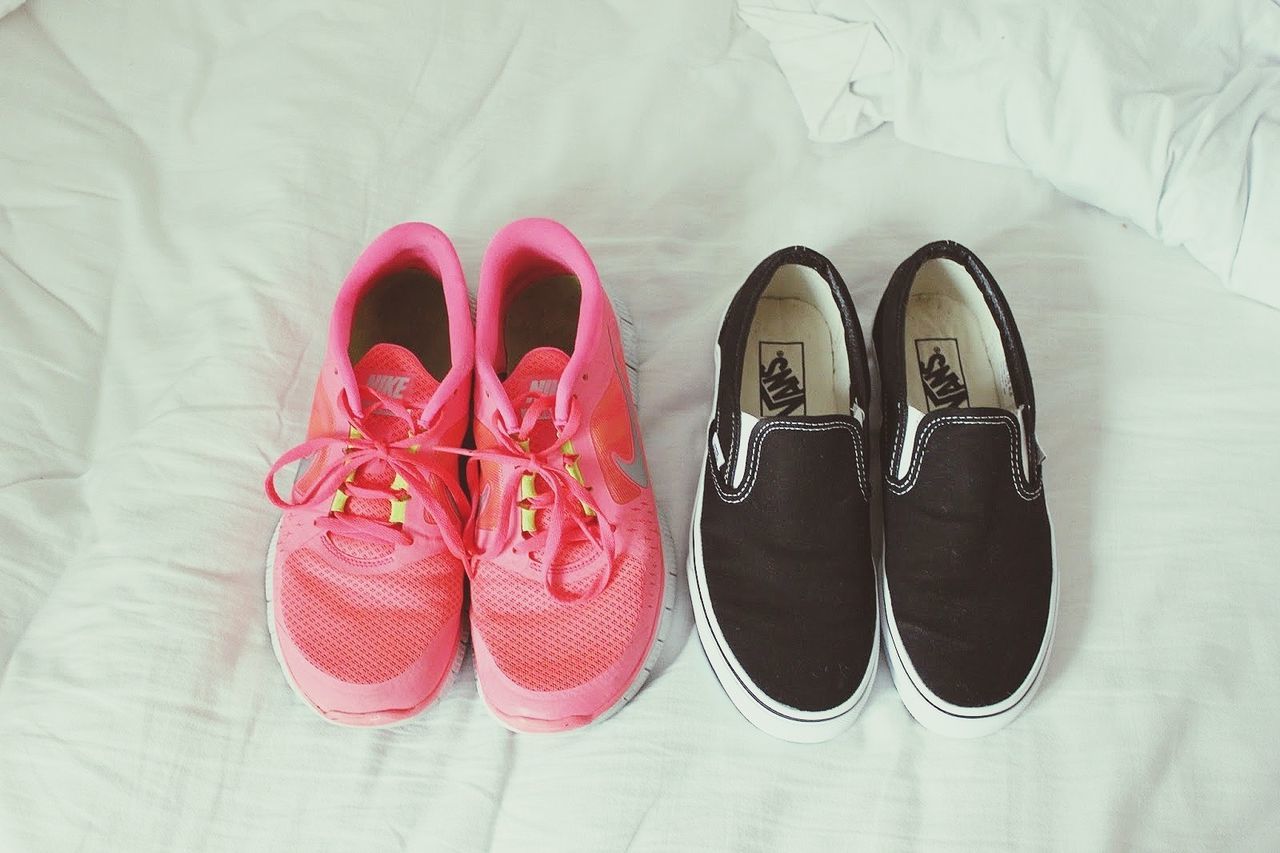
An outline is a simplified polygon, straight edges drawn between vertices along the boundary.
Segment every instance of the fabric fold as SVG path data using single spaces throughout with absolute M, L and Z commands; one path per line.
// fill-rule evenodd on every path
M 848 141 L 890 121 L 898 138 L 921 147 L 979 161 L 1028 168 L 1068 195 L 1131 221 L 1167 244 L 1181 246 L 1237 292 L 1280 308 L 1280 99 L 1280 6 L 1270 0 L 1229 0 L 1215 4 L 1140 0 L 1120 6 L 1101 0 L 1012 3 L 990 0 L 959 4 L 936 0 L 740 0 L 740 17 L 766 38 L 799 104 L 812 139 L 825 142 Z
M 883 97 L 875 83 L 882 81 L 894 68 L 893 53 L 879 28 L 870 20 L 842 20 L 801 10 L 744 5 L 740 8 L 743 19 L 756 30 L 769 34 L 771 51 L 790 83 L 813 138 L 818 141 L 834 142 L 862 136 L 883 124 L 886 119 L 882 112 Z M 870 87 L 870 93 L 864 94 L 858 87 L 859 81 Z

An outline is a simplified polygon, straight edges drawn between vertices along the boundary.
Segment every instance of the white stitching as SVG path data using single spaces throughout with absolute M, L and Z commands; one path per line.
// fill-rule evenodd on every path
M 1030 484 L 1023 475 L 1017 453 L 1017 435 L 1013 424 L 1010 419 L 999 417 L 979 417 L 972 416 L 947 418 L 930 423 L 916 441 L 913 448 L 913 460 L 906 479 L 898 481 L 886 476 L 886 487 L 896 495 L 904 495 L 915 486 L 921 469 L 929 438 L 937 430 L 950 424 L 963 423 L 984 425 L 991 424 L 1004 426 L 1009 435 L 1010 464 L 1013 484 L 1020 497 L 1028 501 L 1036 500 L 1042 492 L 1042 483 L 1038 484 L 1034 490 L 1029 490 Z
M 760 429 L 751 447 L 751 456 L 748 461 L 747 472 L 742 485 L 726 493 L 721 487 L 719 479 L 713 465 L 711 469 L 711 478 L 716 491 L 725 503 L 734 504 L 743 502 L 749 496 L 759 469 L 759 461 L 764 440 L 771 431 L 815 432 L 836 429 L 843 429 L 849 432 L 852 437 L 857 461 L 857 472 L 860 492 L 865 502 L 869 501 L 865 470 L 866 464 L 862 444 L 862 435 L 850 424 L 841 422 L 806 425 L 793 424 L 785 423 L 766 423 Z
M 861 437 L 851 424 L 843 423 L 826 423 L 810 425 L 801 425 L 786 423 L 766 423 L 760 430 L 751 450 L 747 474 L 741 486 L 726 493 L 720 486 L 719 477 L 713 475 L 712 480 L 717 492 L 726 503 L 741 503 L 749 496 L 759 469 L 759 461 L 764 440 L 771 431 L 793 431 L 797 432 L 824 431 L 834 429 L 846 429 L 854 439 L 854 447 L 857 458 L 857 470 L 860 492 L 865 500 L 869 500 L 865 475 L 865 460 L 862 447 Z
M 892 458 L 894 466 L 893 470 L 896 470 L 904 447 L 907 418 L 905 416 L 898 418 L 897 427 L 895 431 L 895 446 Z

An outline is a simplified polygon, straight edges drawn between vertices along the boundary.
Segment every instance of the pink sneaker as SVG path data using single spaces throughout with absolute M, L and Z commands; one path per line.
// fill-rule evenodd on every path
M 316 389 L 306 442 L 284 454 L 273 466 L 265 482 L 269 499 L 284 510 L 267 557 L 266 587 L 272 642 L 288 682 L 303 699 L 330 722 L 374 727 L 400 722 L 417 713 L 438 696 L 460 664 L 465 646 L 461 628 L 465 550 L 459 528 L 469 508 L 459 483 L 457 456 L 435 448 L 460 444 L 468 422 L 474 349 L 467 291 L 455 250 L 443 233 L 424 223 L 405 223 L 383 233 L 361 256 L 339 292 L 331 322 L 327 355 Z M 301 463 L 288 500 L 275 487 L 276 472 L 292 462 Z
M 480 693 L 498 720 L 515 731 L 554 731 L 578 727 L 611 714 L 636 693 L 662 648 L 660 630 L 675 590 L 642 448 L 618 322 L 587 251 L 565 227 L 546 219 L 513 222 L 496 235 L 484 258 L 477 312 L 477 351 L 474 434 L 477 448 L 469 474 L 475 505 L 466 536 L 473 548 L 471 623 Z

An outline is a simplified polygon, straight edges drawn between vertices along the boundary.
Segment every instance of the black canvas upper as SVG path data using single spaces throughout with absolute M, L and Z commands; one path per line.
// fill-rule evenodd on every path
M 779 265 L 798 264 L 817 270 L 828 283 L 845 327 L 845 349 L 850 362 L 851 398 L 866 409 L 869 385 L 863 339 L 846 287 L 828 260 L 810 249 L 795 247 L 777 252 L 759 265 L 732 301 L 720 335 L 721 360 L 717 411 L 709 432 L 700 517 L 701 558 L 713 615 L 732 653 L 756 687 L 777 702 L 805 711 L 831 710 L 851 697 L 866 674 L 877 631 L 875 577 L 870 550 L 866 436 L 862 424 L 849 415 L 762 418 L 747 443 L 744 473 L 736 487 L 731 481 L 737 457 L 742 366 L 755 306 Z M 717 466 L 715 444 L 724 452 L 725 464 Z M 705 606 L 695 591 L 694 607 Z
M 883 388 L 882 460 L 886 479 L 883 497 L 885 572 L 896 627 L 910 661 L 927 688 L 947 703 L 969 708 L 988 707 L 1008 698 L 1028 679 L 1048 630 L 1053 578 L 1051 535 L 1041 480 L 1041 462 L 1034 435 L 1034 396 L 1023 347 L 1008 305 L 990 273 L 970 251 L 952 241 L 927 245 L 898 267 L 882 299 L 873 330 Z M 976 280 L 1001 336 L 1013 393 L 1028 431 L 1029 476 L 1022 472 L 1021 427 L 1015 414 L 1000 408 L 944 408 L 925 414 L 916 431 L 910 466 L 903 477 L 897 477 L 907 412 L 904 344 L 905 308 L 918 269 L 931 258 L 945 258 L 961 264 Z

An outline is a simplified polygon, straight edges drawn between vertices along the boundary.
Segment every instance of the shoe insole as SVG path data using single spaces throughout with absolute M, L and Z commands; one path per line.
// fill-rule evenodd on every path
M 980 291 L 960 266 L 951 262 L 932 261 L 920 270 L 907 303 L 905 330 L 905 356 L 908 404 L 921 412 L 952 408 L 993 407 L 1016 411 L 1005 355 L 998 330 Z M 930 266 L 942 263 L 949 266 L 930 270 Z
M 741 409 L 757 417 L 809 416 L 850 413 L 848 371 L 844 369 L 842 380 L 838 375 L 838 360 L 846 360 L 842 331 L 833 330 L 821 310 L 805 298 L 779 298 L 769 296 L 759 299 L 749 333 L 741 383 Z M 824 286 L 822 295 L 831 296 Z
M 574 348 L 579 320 L 581 296 L 581 284 L 575 275 L 560 275 L 545 278 L 527 285 L 515 295 L 505 307 L 503 319 L 503 342 L 505 350 L 505 372 L 512 371 L 526 354 L 541 347 L 552 347 L 572 356 Z
M 382 343 L 395 344 L 413 353 L 432 377 L 442 379 L 451 368 L 451 342 L 449 332 L 448 313 L 442 282 L 430 272 L 420 269 L 403 269 L 383 276 L 366 290 L 355 307 L 350 336 L 348 356 L 354 366 L 376 345 Z

